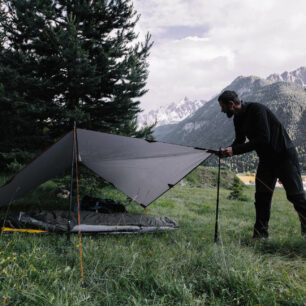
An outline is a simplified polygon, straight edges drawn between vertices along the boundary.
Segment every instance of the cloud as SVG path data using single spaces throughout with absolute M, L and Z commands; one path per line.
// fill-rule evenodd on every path
M 192 99 L 208 99 L 217 93 L 239 75 L 256 75 L 265 77 L 272 73 L 280 73 L 286 70 L 293 70 L 305 64 L 306 52 L 306 42 L 304 38 L 306 1 L 302 0 L 269 0 L 265 1 L 241 0 L 162 0 L 134 0 L 135 7 L 142 16 L 137 28 L 142 37 L 149 30 L 155 43 L 151 50 L 148 85 L 149 92 L 142 98 L 142 108 L 149 109 L 175 102 L 186 96 Z
M 170 40 L 183 39 L 190 36 L 201 37 L 205 35 L 208 31 L 208 26 L 206 25 L 195 26 L 177 25 L 179 26 L 166 26 L 161 28 L 159 34 L 155 35 L 157 39 L 165 39 Z

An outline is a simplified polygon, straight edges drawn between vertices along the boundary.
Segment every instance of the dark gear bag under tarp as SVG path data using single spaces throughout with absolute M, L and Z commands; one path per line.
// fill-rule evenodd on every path
M 123 213 L 127 212 L 124 205 L 111 199 L 107 199 L 91 197 L 89 196 L 84 196 L 81 202 L 80 203 L 81 210 L 96 211 L 96 212 L 109 214 L 116 213 Z

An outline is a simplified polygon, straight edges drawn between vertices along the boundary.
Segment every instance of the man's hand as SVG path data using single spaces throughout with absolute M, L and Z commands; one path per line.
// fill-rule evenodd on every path
M 221 159 L 223 157 L 232 157 L 233 155 L 232 147 L 227 147 L 229 148 L 221 149 L 220 151 L 220 155 Z
M 209 150 L 206 152 L 213 154 L 214 154 L 222 158 L 225 157 L 232 157 L 233 155 L 232 147 L 228 147 L 228 148 L 217 150 Z

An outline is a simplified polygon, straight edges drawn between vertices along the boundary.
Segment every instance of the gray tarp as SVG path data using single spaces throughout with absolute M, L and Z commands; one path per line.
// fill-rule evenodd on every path
M 137 202 L 143 206 L 147 206 L 178 182 L 210 155 L 207 151 L 194 148 L 157 142 L 149 142 L 143 139 L 115 135 L 81 129 L 77 129 L 78 159 L 86 166 Z M 0 189 L 0 206 L 4 206 L 10 202 L 24 195 L 39 185 L 71 167 L 73 146 L 73 132 L 70 132 L 28 165 Z
M 46 151 L 40 155 L 4 185 L 0 189 L 0 206 L 4 206 L 14 200 L 23 196 L 27 193 L 46 181 L 61 173 L 66 169 L 71 168 L 72 160 L 73 136 L 73 132 L 70 132 L 63 137 Z

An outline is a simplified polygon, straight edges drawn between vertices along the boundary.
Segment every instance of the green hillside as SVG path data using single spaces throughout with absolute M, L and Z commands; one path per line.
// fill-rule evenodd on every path
M 195 186 L 202 187 L 216 187 L 217 183 L 218 169 L 214 167 L 206 167 L 200 166 L 190 173 L 184 180 L 189 183 L 190 186 L 197 187 Z M 231 188 L 234 182 L 235 174 L 225 168 L 222 168 L 220 172 L 220 185 L 222 188 L 229 189 Z

